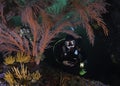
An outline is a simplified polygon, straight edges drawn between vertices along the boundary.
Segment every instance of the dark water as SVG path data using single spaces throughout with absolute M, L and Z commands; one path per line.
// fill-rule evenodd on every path
M 95 31 L 96 35 L 95 42 L 94 46 L 91 46 L 89 43 L 83 44 L 86 54 L 86 56 L 88 63 L 86 69 L 87 71 L 86 75 L 82 76 L 83 77 L 87 78 L 87 79 L 100 81 L 104 83 L 105 84 L 110 84 L 112 86 L 120 86 L 120 65 L 118 64 L 114 64 L 111 59 L 111 55 L 112 51 L 110 50 L 109 39 L 108 37 L 105 37 L 102 31 L 97 30 Z M 47 58 L 45 59 L 46 63 L 50 64 L 52 67 L 61 69 L 62 71 L 74 74 L 76 73 L 74 72 L 78 73 L 79 69 L 80 68 L 69 69 L 71 68 L 62 68 L 62 66 L 60 64 L 56 63 L 52 48 L 48 50 L 47 49 L 46 54 L 45 52 Z M 86 41 L 82 43 L 84 43 L 87 41 L 85 40 Z M 60 53 L 59 51 L 58 53 Z
M 88 60 L 88 64 L 86 69 L 87 71 L 86 75 L 82 76 L 88 79 L 100 81 L 106 84 L 110 84 L 112 86 L 120 86 L 120 66 L 118 65 L 116 65 L 112 63 L 111 62 L 109 58 L 110 57 L 107 57 L 106 53 L 103 53 L 103 51 L 99 52 L 98 53 L 98 49 L 96 53 L 95 50 L 93 56 L 91 56 L 93 55 L 89 56 Z M 68 68 L 61 68 L 62 66 L 56 63 L 54 59 L 50 57 L 49 57 L 46 59 L 46 63 L 50 64 L 51 66 L 55 68 L 60 69 L 65 72 L 67 72 L 73 74 L 76 72 L 77 72 L 80 70 L 77 68 L 72 69 Z M 48 56 L 48 53 L 47 54 Z

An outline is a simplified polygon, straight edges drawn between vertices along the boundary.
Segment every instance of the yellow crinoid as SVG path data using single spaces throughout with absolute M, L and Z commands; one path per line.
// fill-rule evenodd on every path
M 21 52 L 17 53 L 16 60 L 16 62 L 23 63 L 28 63 L 30 61 L 31 57 L 30 56 L 23 53 L 19 53 Z
M 31 76 L 32 76 L 32 79 L 37 81 L 38 80 L 41 78 L 41 75 L 38 70 L 35 72 L 33 72 Z
M 14 76 L 20 80 L 24 79 L 24 80 L 28 79 L 26 78 L 30 76 L 28 69 L 27 71 L 27 65 L 25 68 L 24 64 L 21 64 L 20 70 L 18 67 L 12 67 L 12 72 L 16 75 Z
M 9 65 L 14 64 L 15 60 L 15 58 L 11 56 L 9 56 L 4 59 L 4 63 L 5 65 Z
M 10 86 L 14 86 L 12 85 L 16 83 L 16 82 L 13 75 L 13 74 L 9 71 L 5 73 L 4 76 L 5 81 L 7 81 L 8 82 Z

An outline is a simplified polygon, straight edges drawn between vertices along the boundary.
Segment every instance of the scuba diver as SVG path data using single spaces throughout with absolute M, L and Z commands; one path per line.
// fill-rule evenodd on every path
M 64 39 L 62 44 L 60 45 L 62 46 L 58 46 L 60 47 L 56 49 L 60 51 L 58 51 L 59 53 L 58 57 L 57 55 L 58 58 L 56 58 L 56 61 L 61 65 L 63 70 L 67 70 L 66 71 L 74 74 L 78 74 L 79 73 L 80 75 L 84 75 L 86 72 L 84 69 L 87 61 L 84 55 L 81 54 L 83 54 L 82 47 L 80 47 L 79 41 L 80 43 L 81 39 L 76 39 L 72 36 L 71 35 L 67 35 L 65 39 Z

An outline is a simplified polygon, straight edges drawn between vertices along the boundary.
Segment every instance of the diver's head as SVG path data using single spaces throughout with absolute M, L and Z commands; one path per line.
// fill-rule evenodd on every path
M 75 47 L 75 40 L 68 40 L 70 41 L 65 41 L 65 44 L 68 49 L 71 49 Z
M 72 36 L 68 35 L 66 38 L 65 42 L 65 46 L 69 49 L 71 49 L 75 47 L 75 38 Z

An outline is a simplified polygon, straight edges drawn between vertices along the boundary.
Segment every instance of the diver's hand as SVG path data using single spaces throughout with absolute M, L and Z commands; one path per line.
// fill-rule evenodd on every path
M 80 64 L 80 68 L 84 68 L 84 64 L 85 66 L 84 62 L 81 62 Z
M 63 64 L 67 66 L 73 67 L 74 65 L 74 63 L 69 61 L 65 61 L 67 60 L 63 61 Z
M 64 53 L 64 56 L 68 55 L 66 54 L 68 53 Z

